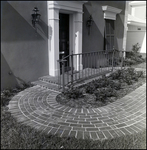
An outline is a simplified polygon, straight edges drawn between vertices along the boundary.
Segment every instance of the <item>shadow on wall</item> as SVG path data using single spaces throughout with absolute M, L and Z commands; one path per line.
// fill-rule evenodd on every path
M 97 51 L 105 49 L 104 48 L 104 22 L 102 19 L 100 22 L 100 18 L 103 19 L 101 16 L 101 10 L 98 10 L 94 13 L 91 12 L 92 6 L 90 5 L 84 5 L 83 9 L 84 13 L 83 18 L 83 52 Z M 94 22 L 93 23 L 90 29 L 90 35 L 88 35 L 88 29 L 86 25 L 87 19 L 88 21 L 90 14 L 92 17 Z
M 14 75 L 14 74 L 9 66 L 2 53 L 1 54 L 1 64 L 4 64 L 2 65 L 1 66 L 1 91 L 5 89 L 16 88 L 14 87 L 22 86 L 22 83 L 26 83 L 27 82 L 22 79 Z
M 102 7 L 98 5 L 97 6 L 96 8 L 93 8 L 91 4 L 92 3 L 84 5 L 83 10 L 84 10 L 83 23 L 83 52 L 91 52 L 96 51 L 94 52 L 103 51 L 104 49 L 104 34 L 105 20 L 104 22 Z M 96 57 L 87 57 L 83 58 L 83 68 L 87 68 L 91 67 L 94 68 L 98 68 L 105 65 L 107 62 L 107 61 L 103 55 L 102 53 L 96 54 L 97 55 Z M 93 23 L 90 30 L 90 34 L 88 36 L 88 27 L 86 25 L 87 20 L 88 20 L 90 15 L 91 15 L 93 19 Z M 90 60 L 90 65 L 89 67 L 89 62 Z M 89 61 L 85 61 L 88 59 Z M 96 58 L 97 57 L 97 61 Z
M 39 77 L 43 76 L 48 75 L 48 68 L 49 70 L 48 61 L 48 50 L 47 35 L 42 36 L 39 31 L 37 34 L 36 32 L 31 24 L 31 15 L 27 12 L 23 5 L 19 6 L 21 2 L 14 2 L 13 5 L 17 4 L 17 8 L 18 6 L 20 11 L 22 8 L 22 10 L 26 17 L 29 14 L 29 19 L 27 20 L 23 18 L 26 18 L 19 14 L 19 11 L 15 11 L 18 10 L 14 8 L 7 2 L 2 1 L 4 2 L 1 2 L 2 6 L 1 7 L 1 32 L 2 30 L 1 39 L 1 57 L 3 60 L 1 64 L 1 81 L 2 79 L 1 87 L 5 88 L 10 86 L 13 87 L 21 82 L 21 78 L 22 79 L 28 82 L 29 81 L 34 81 L 38 79 Z M 47 25 L 43 22 L 45 19 L 42 20 L 40 26 L 44 33 L 45 33 L 47 29 Z M 12 75 L 9 75 L 8 72 L 12 72 Z M 26 3 L 26 8 L 28 4 L 29 5 L 27 2 L 23 2 Z M 42 9 L 44 8 L 43 6 Z M 13 75 L 15 74 L 16 76 Z M 30 18 L 30 22 L 29 21 Z
M 4 88 L 9 88 L 13 86 L 14 87 L 18 85 L 18 83 L 17 79 L 13 76 L 13 72 L 12 72 L 10 67 L 9 66 L 2 53 L 1 54 L 1 64 L 4 64 L 2 65 L 1 66 L 1 90 L 6 89 Z
M 48 40 L 49 35 L 48 37 L 48 27 L 46 23 L 42 20 L 40 18 L 40 22 L 37 24 L 41 27 L 39 28 L 38 28 L 45 36 Z
M 40 34 L 36 33 L 36 32 L 33 28 L 18 12 L 7 2 L 2 2 L 1 11 L 1 32 L 2 30 L 1 38 L 2 36 L 1 40 L 5 42 L 22 41 L 30 41 L 43 40 L 43 38 Z M 44 31 L 42 33 L 46 38 L 47 40 L 48 36 L 47 33 L 48 28 L 46 24 L 42 21 L 41 21 L 39 25 L 40 25 L 40 29 Z
M 124 21 L 124 18 L 120 18 L 122 17 L 118 14 L 116 17 L 115 24 L 115 48 L 119 50 L 122 50 L 123 48 L 123 44 L 124 30 L 124 24 L 122 20 L 123 19 Z

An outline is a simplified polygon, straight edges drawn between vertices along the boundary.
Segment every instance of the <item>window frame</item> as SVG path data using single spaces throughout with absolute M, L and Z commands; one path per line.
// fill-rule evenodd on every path
M 107 50 L 112 50 L 114 46 L 115 34 L 115 22 L 114 21 L 116 20 L 105 19 L 105 23 L 104 38 L 104 49 Z M 108 37 L 111 39 L 108 41 L 108 40 L 107 36 Z M 111 48 L 108 48 L 108 44 L 107 43 L 109 42 L 109 47 Z M 110 30 L 113 29 L 113 32 Z M 113 26 L 112 28 L 110 27 Z M 108 26 L 108 30 L 107 28 Z M 113 36 L 113 40 L 112 39 Z M 113 43 L 111 42 L 113 41 Z

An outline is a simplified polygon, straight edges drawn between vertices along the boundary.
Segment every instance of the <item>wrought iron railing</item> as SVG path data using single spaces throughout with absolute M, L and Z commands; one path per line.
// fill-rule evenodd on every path
M 122 69 L 124 62 L 123 64 L 124 56 L 124 52 L 126 51 L 121 51 L 114 49 L 113 50 L 105 51 L 103 50 L 95 52 L 89 52 L 74 54 L 73 53 L 65 57 L 63 56 L 61 60 L 58 60 L 58 79 L 59 87 L 63 92 L 68 86 L 72 86 L 71 87 L 76 83 L 83 80 L 96 76 L 108 73 L 109 72 L 113 71 L 113 70 L 121 67 Z

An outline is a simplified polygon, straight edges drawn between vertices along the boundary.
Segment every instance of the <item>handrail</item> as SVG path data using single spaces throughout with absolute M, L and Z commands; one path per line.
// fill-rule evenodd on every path
M 69 54 L 71 55 L 68 55 L 62 58 L 61 60 L 63 60 L 73 55 L 74 54 Z
M 116 51 L 123 52 L 128 52 L 128 51 L 115 49 Z
M 86 52 L 75 54 L 73 54 L 73 50 L 71 54 L 64 57 L 64 55 L 61 60 L 57 60 L 58 63 L 61 68 L 59 68 L 59 76 L 58 78 L 60 82 L 60 88 L 61 86 L 64 92 L 64 90 L 65 86 L 70 85 L 72 89 L 74 83 L 75 83 L 84 79 L 104 73 L 108 72 L 113 71 L 114 67 L 119 67 L 120 65 L 122 69 L 123 59 L 123 52 L 127 52 L 123 50 L 114 49 L 114 48 L 110 50 L 102 50 L 96 51 Z M 122 55 L 118 56 L 114 55 L 120 53 L 118 52 L 122 52 Z M 121 56 L 121 61 L 120 59 Z M 69 58 L 69 62 L 68 60 Z
M 85 52 L 75 54 L 71 54 L 66 56 L 59 60 L 63 60 L 73 55 L 77 55 L 86 54 L 94 53 L 103 52 L 109 52 L 107 53 L 113 52 L 113 49 L 109 50 L 101 50 L 97 51 Z M 57 61 L 59 61 L 58 59 Z

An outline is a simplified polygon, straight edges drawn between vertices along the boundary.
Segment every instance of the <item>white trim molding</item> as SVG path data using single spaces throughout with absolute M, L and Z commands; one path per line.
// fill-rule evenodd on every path
M 137 22 L 133 21 L 128 21 L 127 23 L 128 25 L 139 26 L 146 27 L 146 23 Z
M 59 59 L 59 13 L 64 13 L 69 14 L 69 38 L 70 44 L 69 55 L 73 50 L 73 53 L 81 53 L 82 51 L 82 23 L 83 17 L 82 19 L 83 13 L 83 4 L 87 2 L 88 1 L 47 1 L 48 19 L 48 25 L 49 31 L 48 29 L 49 34 L 48 45 L 49 65 L 49 75 L 53 76 L 57 76 L 59 71 L 58 68 L 57 60 Z M 80 63 L 78 59 L 74 65 L 74 66 L 78 66 L 76 65 L 83 62 L 81 61 Z M 78 36 L 74 36 L 77 34 L 78 32 Z M 80 65 L 82 69 L 82 64 L 80 64 Z
M 146 20 L 142 20 L 142 19 L 136 17 L 129 14 L 128 16 L 128 20 L 127 24 L 135 26 L 141 26 L 146 27 Z
M 133 1 L 129 2 L 129 5 L 135 7 L 141 6 L 145 6 L 146 5 L 146 1 Z
M 116 14 L 119 14 L 122 10 L 117 8 L 106 5 L 107 6 L 102 6 L 102 10 L 104 11 L 104 19 L 107 19 L 116 20 Z

